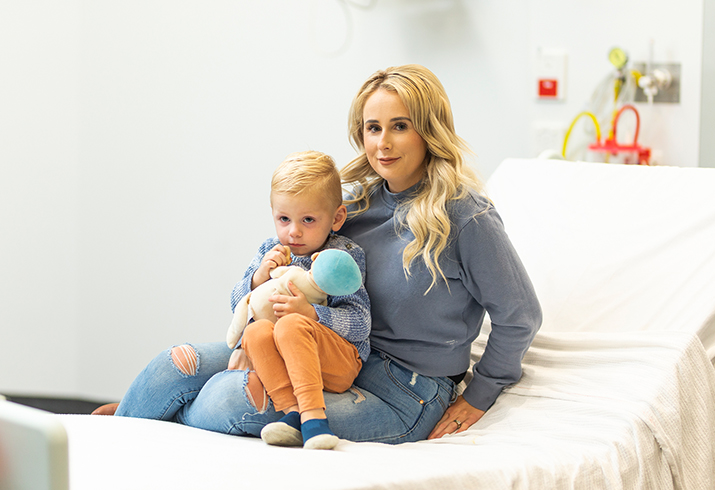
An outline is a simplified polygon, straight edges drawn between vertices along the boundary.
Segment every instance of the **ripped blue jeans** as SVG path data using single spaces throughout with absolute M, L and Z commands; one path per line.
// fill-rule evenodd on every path
M 266 407 L 256 408 L 247 394 L 247 377 L 245 371 L 227 371 L 226 367 L 232 351 L 222 342 L 191 345 L 196 355 L 196 362 L 189 369 L 175 365 L 170 349 L 157 356 L 135 379 L 119 405 L 115 415 L 165 420 L 226 434 L 259 436 L 263 426 L 280 418 L 284 414 L 275 412 L 270 401 Z M 453 399 L 455 385 L 449 378 L 423 376 L 406 369 L 377 351 L 373 351 L 365 363 L 352 388 L 341 394 L 325 392 L 326 412 L 330 427 L 336 435 L 346 440 L 381 442 L 393 444 L 425 439 Z

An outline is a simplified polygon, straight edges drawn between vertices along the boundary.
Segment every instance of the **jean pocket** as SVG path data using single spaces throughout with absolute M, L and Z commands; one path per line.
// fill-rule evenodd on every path
M 438 403 L 443 411 L 449 406 L 454 389 L 454 382 L 447 377 L 433 377 L 421 375 L 404 367 L 392 360 L 386 359 L 384 364 L 386 372 L 393 385 L 401 392 L 404 396 L 395 396 L 392 402 L 393 406 L 407 415 L 416 416 L 428 405 Z
M 433 377 L 421 375 L 405 368 L 388 358 L 385 362 L 385 368 L 393 386 L 390 404 L 399 415 L 407 430 L 400 438 L 404 442 L 411 440 L 420 440 L 426 438 L 447 409 L 452 400 L 455 386 L 453 381 L 446 377 Z
M 448 377 L 436 377 L 431 379 L 433 379 L 437 382 L 439 386 L 439 390 L 438 397 L 440 402 L 443 406 L 445 411 L 456 399 L 457 394 L 456 385 L 453 380 Z

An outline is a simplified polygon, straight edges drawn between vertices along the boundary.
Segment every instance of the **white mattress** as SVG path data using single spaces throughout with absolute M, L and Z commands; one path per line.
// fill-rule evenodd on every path
M 268 447 L 259 440 L 211 433 L 169 423 L 111 417 L 59 416 L 69 435 L 71 486 L 72 490 L 228 488 L 394 489 L 638 489 L 715 489 L 715 371 L 711 363 L 715 351 L 715 170 L 646 167 L 536 160 L 506 160 L 488 182 L 488 190 L 533 281 L 544 310 L 544 324 L 524 360 L 524 374 L 519 383 L 505 390 L 481 421 L 461 435 L 397 446 L 342 441 L 334 452 Z M 487 333 L 476 341 L 472 356 L 478 360 Z
M 71 415 L 58 416 L 68 431 L 70 452 L 70 482 L 72 490 L 236 488 L 351 489 L 501 489 L 522 488 L 552 490 L 598 488 L 715 489 L 715 455 L 711 441 L 715 440 L 715 373 L 700 342 L 694 336 L 677 332 L 608 334 L 586 333 L 539 335 L 525 359 L 523 380 L 505 392 L 480 422 L 462 434 L 440 439 L 396 446 L 342 441 L 333 452 L 270 447 L 256 439 L 218 434 L 165 422 L 113 417 Z M 481 346 L 476 344 L 473 355 L 478 358 Z

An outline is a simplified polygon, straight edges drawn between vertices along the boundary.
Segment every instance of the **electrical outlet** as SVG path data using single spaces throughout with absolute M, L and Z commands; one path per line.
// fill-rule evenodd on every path
M 561 121 L 536 121 L 532 123 L 531 131 L 532 149 L 532 153 L 535 157 L 545 151 L 554 150 L 559 154 L 562 149 L 566 131 L 567 129 Z
M 666 70 L 670 75 L 671 78 L 669 86 L 664 88 L 659 88 L 657 93 L 653 97 L 652 103 L 680 103 L 680 97 L 681 63 L 651 63 L 648 68 L 644 62 L 638 63 L 633 63 L 633 69 L 638 71 L 642 75 L 651 75 L 656 70 Z M 635 102 L 649 102 L 648 97 L 642 88 L 638 85 L 634 98 Z

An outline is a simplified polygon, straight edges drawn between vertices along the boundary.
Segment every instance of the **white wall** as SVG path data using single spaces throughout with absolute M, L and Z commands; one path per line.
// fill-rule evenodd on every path
M 262 239 L 273 232 L 268 219 L 267 191 L 270 173 L 288 152 L 311 148 L 326 151 L 344 165 L 354 154 L 347 140 L 346 117 L 350 100 L 363 80 L 376 69 L 410 62 L 425 64 L 440 77 L 450 95 L 459 131 L 477 153 L 476 166 L 487 177 L 503 158 L 535 156 L 532 125 L 543 121 L 567 124 L 581 110 L 597 83 L 610 71 L 606 53 L 616 45 L 628 50 L 633 61 L 646 61 L 650 38 L 654 39 L 654 60 L 682 62 L 681 104 L 641 106 L 641 143 L 659 148 L 666 164 L 698 165 L 703 23 L 703 1 L 674 5 L 668 1 L 478 0 L 376 0 L 369 9 L 334 0 L 213 1 L 163 0 L 84 2 L 79 0 L 0 2 L 0 231 L 0 392 L 59 394 L 118 399 L 138 372 L 158 351 L 178 342 L 221 341 L 230 318 L 229 292 Z M 548 104 L 533 99 L 533 56 L 541 48 L 565 48 L 569 57 L 567 100 Z
M 14 393 L 27 391 L 57 394 L 80 391 L 78 369 L 81 358 L 78 341 L 80 334 L 78 316 L 82 303 L 78 294 L 80 261 L 78 255 L 79 234 L 78 193 L 79 189 L 78 82 L 80 72 L 78 47 L 80 18 L 76 3 L 59 5 L 51 1 L 33 2 L 0 2 L 0 391 Z
M 715 107 L 715 30 L 711 27 L 715 25 L 715 0 L 704 0 L 703 41 L 702 64 L 701 107 L 706 109 L 701 110 L 700 131 L 700 166 L 709 167 L 715 167 L 715 132 L 715 111 L 711 110 Z

